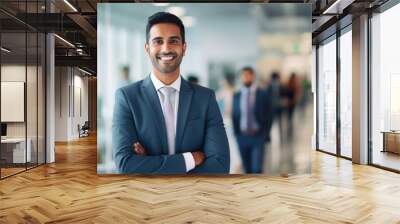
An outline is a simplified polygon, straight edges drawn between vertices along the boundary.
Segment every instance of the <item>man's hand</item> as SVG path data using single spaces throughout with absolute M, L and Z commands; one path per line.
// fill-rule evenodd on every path
M 191 152 L 193 157 L 195 161 L 195 166 L 197 166 L 204 162 L 205 158 L 205 156 L 203 152 L 199 151 L 194 151 L 196 152 Z M 138 142 L 137 142 L 133 144 L 133 148 L 134 152 L 138 155 L 142 155 L 144 156 L 146 155 L 146 151 L 142 145 Z
M 194 151 L 196 152 L 191 152 L 193 157 L 195 161 L 195 166 L 197 166 L 204 162 L 205 158 L 205 156 L 203 152 L 199 151 Z
M 142 145 L 138 142 L 137 142 L 133 144 L 133 148 L 134 152 L 138 155 L 144 155 L 145 157 L 146 153 L 146 152 Z

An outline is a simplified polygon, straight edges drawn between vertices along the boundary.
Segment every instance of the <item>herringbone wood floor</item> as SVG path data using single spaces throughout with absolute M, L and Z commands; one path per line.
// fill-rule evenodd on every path
M 164 177 L 146 176 L 97 176 L 96 171 L 96 138 L 90 137 L 80 141 L 56 145 L 56 163 L 40 167 L 7 179 L 0 181 L 0 223 L 179 223 L 374 223 L 400 223 L 400 175 L 368 166 L 352 165 L 350 161 L 340 159 L 321 153 L 313 152 L 313 171 L 311 175 L 294 176 L 289 178 L 277 177 L 235 175 L 223 177 L 207 176 Z

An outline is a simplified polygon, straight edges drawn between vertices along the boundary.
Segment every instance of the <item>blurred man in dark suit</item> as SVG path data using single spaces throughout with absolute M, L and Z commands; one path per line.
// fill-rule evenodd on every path
M 272 115 L 271 106 L 268 99 L 268 95 L 266 91 L 258 87 L 255 83 L 256 77 L 254 71 L 251 67 L 244 67 L 241 72 L 241 76 L 242 86 L 240 90 L 234 94 L 233 101 L 232 121 L 233 121 L 234 132 L 238 143 L 245 173 L 262 173 L 264 160 L 265 144 L 269 140 L 270 124 L 272 121 Z

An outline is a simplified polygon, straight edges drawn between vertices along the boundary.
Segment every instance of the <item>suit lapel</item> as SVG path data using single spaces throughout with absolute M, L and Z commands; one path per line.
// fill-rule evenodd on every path
M 257 88 L 255 93 L 254 106 L 254 112 L 256 115 L 259 108 L 257 107 L 260 105 L 259 102 L 260 98 L 261 100 L 260 96 L 260 92 L 258 88 Z
M 156 132 L 158 133 L 160 140 L 161 138 L 162 152 L 164 154 L 168 154 L 168 143 L 166 129 L 165 122 L 160 102 L 159 101 L 158 95 L 152 82 L 150 78 L 150 76 L 148 76 L 143 82 L 142 87 L 144 94 L 148 103 L 147 105 L 149 108 L 147 111 L 151 112 L 150 120 L 152 116 L 156 119 L 152 119 L 154 122 L 156 128 Z
M 192 99 L 193 91 L 192 87 L 189 84 L 189 83 L 182 78 L 180 93 L 179 98 L 179 105 L 177 119 L 177 124 L 175 144 L 176 153 L 180 153 L 181 151 L 181 144 L 183 139 L 184 129 L 185 129 L 189 113 Z
M 242 95 L 241 91 L 238 91 L 237 95 L 236 96 L 236 105 L 235 103 L 236 107 L 233 109 L 236 110 L 237 117 L 240 119 L 241 113 L 241 93 Z
M 259 116 L 259 113 L 263 113 L 264 112 L 262 106 L 263 105 L 264 105 L 263 101 L 268 100 L 267 98 L 263 97 L 261 89 L 257 88 L 255 98 L 255 107 L 254 111 L 255 117 L 257 120 L 257 122 L 261 122 L 260 121 L 258 114 Z

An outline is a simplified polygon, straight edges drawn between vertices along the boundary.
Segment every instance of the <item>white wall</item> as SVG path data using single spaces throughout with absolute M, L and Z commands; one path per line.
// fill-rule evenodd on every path
M 68 68 L 66 67 L 56 67 L 55 70 L 55 127 L 55 141 L 67 141 L 67 127 L 68 107 L 68 84 L 69 86 Z
M 75 138 L 79 137 L 78 128 L 77 129 L 78 123 L 81 127 L 83 125 L 85 121 L 88 121 L 88 78 L 86 75 L 85 77 L 81 76 L 82 72 L 77 74 L 75 69 L 74 74 L 74 93 L 75 95 L 71 97 L 74 99 L 74 103 L 71 102 L 71 105 L 74 104 L 73 110 L 71 124 L 71 130 L 70 135 L 73 137 L 71 138 Z M 81 109 L 81 112 L 78 110 Z M 78 93 L 79 89 L 80 93 Z
M 258 30 L 257 25 L 253 19 L 248 17 L 240 17 L 236 18 L 232 18 L 228 21 L 224 20 L 210 21 L 200 21 L 192 32 L 189 27 L 187 34 L 188 46 L 187 51 L 182 63 L 181 73 L 185 75 L 189 73 L 194 73 L 199 76 L 200 84 L 207 86 L 209 85 L 209 73 L 208 66 L 210 62 L 228 63 L 234 65 L 236 70 L 238 70 L 242 67 L 248 65 L 255 66 L 258 49 L 257 40 Z
M 56 67 L 55 110 L 55 122 L 56 124 L 55 141 L 67 141 L 79 138 L 78 128 L 78 124 L 83 125 L 88 119 L 88 78 L 81 72 L 75 68 L 67 67 Z M 79 111 L 79 105 L 81 105 L 82 112 Z

